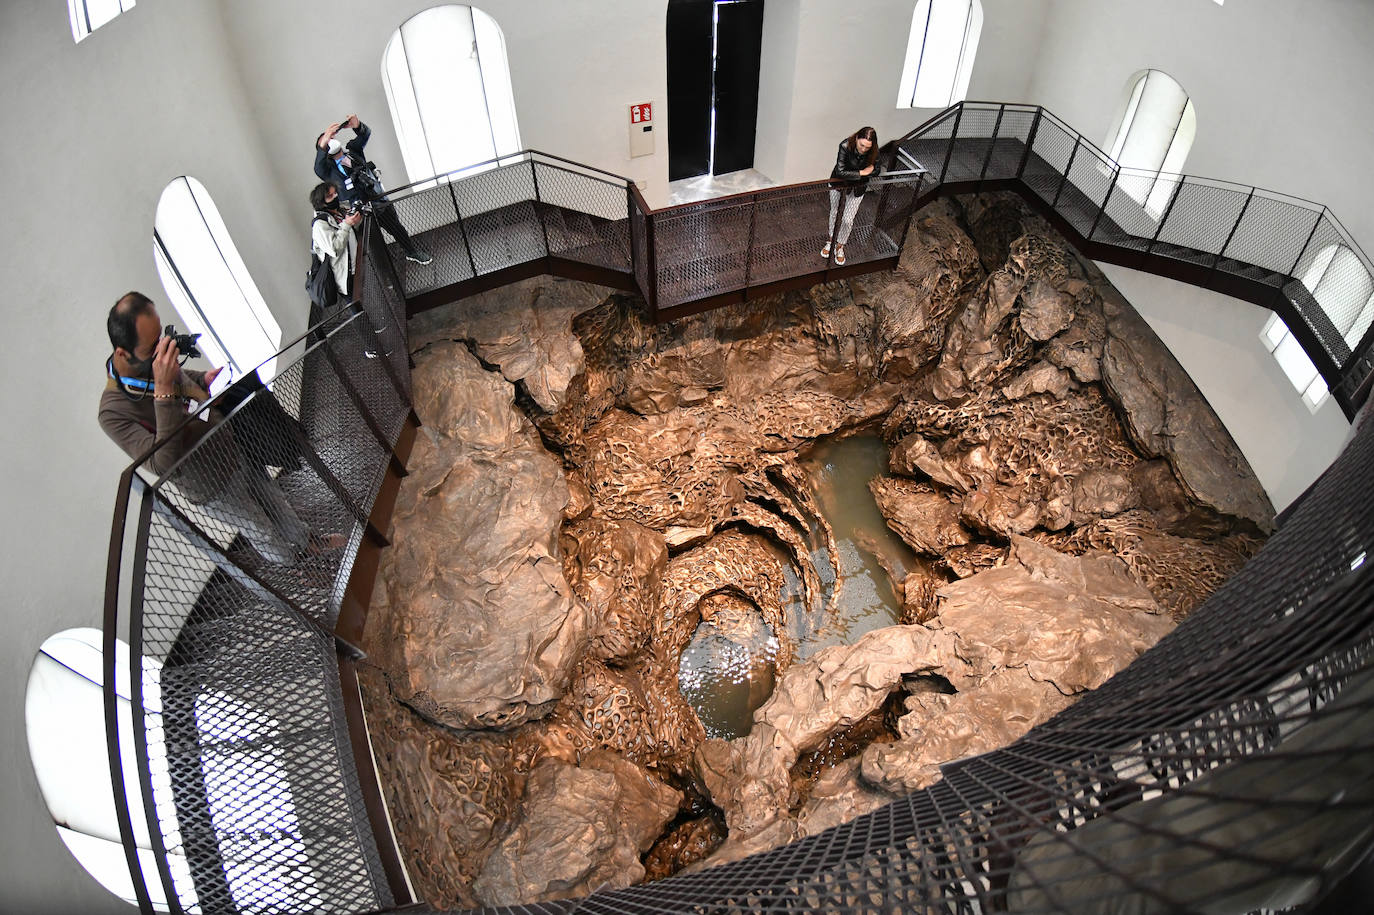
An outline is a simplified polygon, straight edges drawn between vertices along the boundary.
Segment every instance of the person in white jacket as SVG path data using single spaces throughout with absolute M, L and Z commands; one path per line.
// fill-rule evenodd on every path
M 356 254 L 356 237 L 353 229 L 362 221 L 362 213 L 356 210 L 346 214 L 341 211 L 338 191 L 332 184 L 321 182 L 311 191 L 310 200 L 316 215 L 312 223 L 312 252 L 323 261 L 329 261 L 338 288 L 341 302 L 351 301 L 351 283 Z

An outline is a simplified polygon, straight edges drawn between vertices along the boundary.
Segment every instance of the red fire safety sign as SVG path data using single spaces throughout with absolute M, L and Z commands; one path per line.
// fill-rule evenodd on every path
M 630 120 L 632 125 L 635 124 L 648 123 L 652 121 L 652 103 L 641 103 L 630 105 Z

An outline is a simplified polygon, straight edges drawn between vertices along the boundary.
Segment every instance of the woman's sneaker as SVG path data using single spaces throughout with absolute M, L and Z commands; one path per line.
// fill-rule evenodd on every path
M 415 248 L 406 252 L 405 256 L 407 260 L 423 265 L 430 263 L 433 258 L 431 254 L 423 249 Z

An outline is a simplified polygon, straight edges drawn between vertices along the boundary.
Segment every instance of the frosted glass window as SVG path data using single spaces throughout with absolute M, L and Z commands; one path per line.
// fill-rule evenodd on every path
M 1194 107 L 1184 88 L 1165 72 L 1151 69 L 1135 74 L 1126 86 L 1118 117 L 1103 146 L 1122 169 L 1116 184 L 1139 202 L 1154 219 L 1161 216 L 1176 185 L 1196 133 L 1196 116 Z
M 896 104 L 900 108 L 945 108 L 966 97 L 983 21 L 983 12 L 979 0 L 919 0 L 915 6 L 906 56 Z
M 63 843 L 90 875 L 107 890 L 131 904 L 137 903 L 117 824 L 105 737 L 101 631 L 91 628 L 62 631 L 45 641 L 32 666 L 25 696 L 26 729 L 32 762 L 42 795 Z M 117 706 L 121 738 L 120 754 L 127 799 L 132 811 L 133 836 L 154 909 L 169 911 L 151 853 L 146 819 L 141 814 L 142 805 L 134 749 L 129 739 L 132 732 L 131 692 L 129 688 L 129 650 L 126 643 L 117 640 L 115 661 Z M 142 660 L 143 706 L 149 734 L 160 734 L 159 667 L 146 657 Z M 159 818 L 179 845 L 171 804 L 169 775 L 156 771 L 151 778 Z M 196 897 L 185 857 L 174 854 L 167 859 L 175 887 L 183 902 L 195 902 Z
M 382 78 L 409 179 L 412 183 L 462 170 L 479 163 L 518 152 L 521 148 L 504 37 L 494 18 L 470 6 L 446 5 L 423 11 L 406 21 L 392 35 L 383 54 Z
M 1272 353 L 1289 380 L 1300 394 L 1309 411 L 1315 412 L 1325 401 L 1329 392 L 1326 383 L 1315 366 L 1276 312 L 1271 315 L 1261 332 L 1260 336 L 1266 347 Z
M 110 21 L 121 13 L 132 9 L 135 5 L 135 0 L 69 0 L 69 13 L 74 39 L 78 43 L 92 32 Z
M 1327 245 L 1320 249 L 1299 274 L 1299 279 L 1312 295 L 1352 349 L 1356 347 L 1374 319 L 1374 278 L 1356 253 L 1346 245 Z
M 172 181 L 163 191 L 156 210 L 154 236 L 154 258 L 162 283 L 182 325 L 192 333 L 200 333 L 199 348 L 211 365 L 227 367 L 215 384 L 219 388 L 260 366 L 264 383 L 273 377 L 282 332 L 245 266 L 212 199 L 199 180 L 183 176 Z

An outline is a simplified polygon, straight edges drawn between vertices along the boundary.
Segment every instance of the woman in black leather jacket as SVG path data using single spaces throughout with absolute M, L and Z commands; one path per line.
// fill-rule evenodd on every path
M 878 146 L 876 131 L 870 126 L 865 126 L 840 142 L 835 165 L 829 178 L 848 182 L 844 187 L 833 187 L 830 191 L 830 215 L 826 242 L 821 251 L 823 257 L 830 258 L 832 237 L 835 243 L 835 263 L 842 266 L 845 262 L 844 248 L 866 189 L 868 179 L 878 174 L 881 169 L 877 162 Z M 834 229 L 841 199 L 845 202 L 838 235 Z

